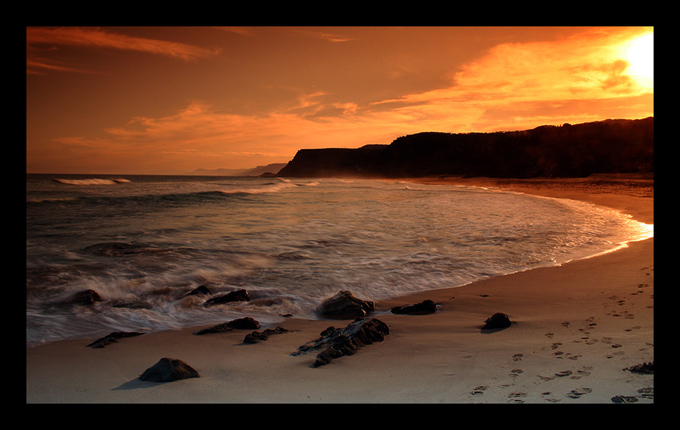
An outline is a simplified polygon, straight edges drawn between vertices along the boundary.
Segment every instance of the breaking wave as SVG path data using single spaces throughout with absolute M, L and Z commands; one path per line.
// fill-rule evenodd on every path
M 62 179 L 58 178 L 53 181 L 63 184 L 68 185 L 112 185 L 131 182 L 130 180 L 122 178 L 114 179 L 91 178 L 87 179 Z

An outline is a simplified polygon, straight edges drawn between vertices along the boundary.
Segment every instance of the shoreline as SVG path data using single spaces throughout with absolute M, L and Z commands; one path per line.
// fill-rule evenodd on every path
M 341 357 L 318 369 L 309 368 L 316 354 L 290 355 L 329 326 L 344 327 L 352 320 L 319 320 L 288 318 L 278 324 L 289 331 L 254 345 L 242 344 L 248 330 L 198 336 L 192 334 L 197 328 L 169 331 L 122 339 L 99 350 L 85 347 L 91 340 L 68 340 L 27 348 L 26 403 L 541 403 L 612 403 L 612 397 L 623 396 L 638 403 L 653 403 L 654 374 L 638 374 L 622 369 L 654 359 L 654 266 L 653 237 L 609 253 L 552 267 L 539 268 L 478 281 L 461 287 L 421 292 L 376 303 L 376 311 L 372 316 L 385 322 L 391 331 L 384 341 L 363 347 L 353 356 Z M 634 184 L 623 178 L 596 178 L 553 180 L 513 180 L 480 178 L 408 179 L 418 183 L 472 185 L 584 201 L 619 210 L 646 224 L 653 224 L 653 180 L 642 178 Z M 201 377 L 166 383 L 141 382 L 136 378 L 163 357 L 182 359 L 197 370 Z M 439 304 L 438 312 L 428 315 L 395 315 L 388 311 L 395 306 L 419 302 L 428 298 Z M 480 330 L 486 318 L 499 311 L 507 314 L 514 323 L 505 329 L 488 333 Z

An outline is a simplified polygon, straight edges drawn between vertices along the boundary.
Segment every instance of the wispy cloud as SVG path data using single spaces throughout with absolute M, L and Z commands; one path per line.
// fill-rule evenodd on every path
M 27 66 L 27 73 L 38 73 L 50 70 L 88 72 L 90 71 L 76 65 L 67 65 L 54 58 L 53 54 L 59 49 L 67 46 L 74 47 L 84 47 L 144 52 L 152 54 L 168 56 L 187 61 L 215 55 L 217 51 L 175 42 L 129 36 L 99 28 L 89 27 L 61 27 L 57 28 L 37 27 L 27 27 L 26 32 Z

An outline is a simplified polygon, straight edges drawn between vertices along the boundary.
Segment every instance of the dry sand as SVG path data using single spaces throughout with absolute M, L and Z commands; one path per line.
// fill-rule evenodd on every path
M 164 332 L 122 339 L 99 350 L 85 347 L 92 339 L 68 340 L 26 349 L 26 403 L 538 403 L 542 404 L 611 403 L 614 396 L 624 396 L 638 404 L 653 403 L 654 375 L 633 373 L 623 368 L 654 360 L 654 271 L 653 238 L 611 253 L 550 268 L 542 268 L 476 282 L 463 287 L 425 292 L 376 304 L 375 317 L 387 323 L 391 332 L 384 341 L 363 347 L 353 356 L 339 358 L 324 367 L 310 368 L 316 354 L 290 356 L 299 346 L 317 338 L 322 330 L 331 325 L 341 328 L 350 321 L 327 321 L 286 318 L 279 325 L 290 331 L 257 344 L 242 344 L 243 338 L 250 330 L 195 336 L 194 329 Z M 634 183 L 619 180 L 507 181 L 476 179 L 431 180 L 493 187 L 557 197 L 579 199 L 617 209 L 643 222 L 653 224 L 653 181 Z M 166 383 L 141 382 L 137 377 L 163 357 L 181 359 L 196 369 L 201 377 Z M 393 315 L 388 310 L 394 306 L 418 302 L 429 298 L 441 305 L 437 313 L 429 315 Z M 514 323 L 509 328 L 491 332 L 480 331 L 485 319 L 497 312 L 506 313 Z

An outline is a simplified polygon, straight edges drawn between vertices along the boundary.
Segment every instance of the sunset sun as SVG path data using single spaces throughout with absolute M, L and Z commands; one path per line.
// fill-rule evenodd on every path
M 633 39 L 625 44 L 622 51 L 624 58 L 629 64 L 626 72 L 635 79 L 637 83 L 644 87 L 649 89 L 653 86 L 654 70 L 654 38 L 653 33 L 647 33 Z

